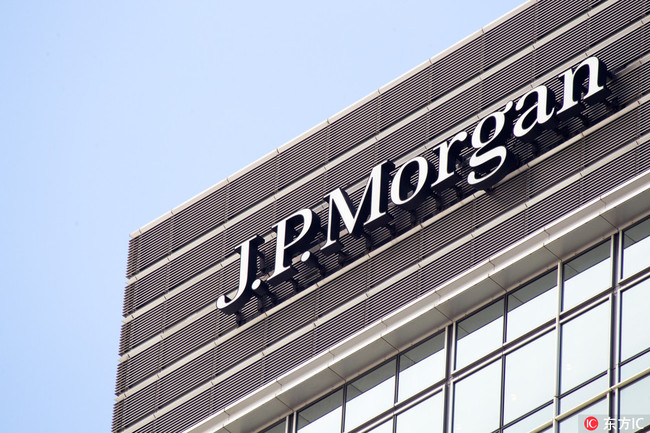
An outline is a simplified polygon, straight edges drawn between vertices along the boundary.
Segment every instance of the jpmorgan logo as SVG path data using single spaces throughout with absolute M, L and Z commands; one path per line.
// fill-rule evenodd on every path
M 513 136 L 524 141 L 531 141 L 544 130 L 554 127 L 559 120 L 578 115 L 589 104 L 600 102 L 609 94 L 606 84 L 606 66 L 596 57 L 589 57 L 576 66 L 557 75 L 563 84 L 563 94 L 560 102 L 549 87 L 542 85 L 531 89 L 516 101 L 509 101 L 500 109 L 481 119 L 471 133 L 463 131 L 434 146 L 437 165 L 422 156 L 418 156 L 402 164 L 391 178 L 390 174 L 396 167 L 391 161 L 385 160 L 371 169 L 359 205 L 355 208 L 346 192 L 338 188 L 325 195 L 324 199 L 328 206 L 328 218 L 324 226 L 312 209 L 301 209 L 272 226 L 275 233 L 275 262 L 271 274 L 262 275 L 257 265 L 258 248 L 264 241 L 259 235 L 253 235 L 234 250 L 240 255 L 239 287 L 217 298 L 217 308 L 228 314 L 238 313 L 253 296 L 274 298 L 272 287 L 293 278 L 298 272 L 293 264 L 297 259 L 307 265 L 320 267 L 314 253 L 319 250 L 326 255 L 338 253 L 342 249 L 341 236 L 341 223 L 350 236 L 358 237 L 379 227 L 387 225 L 391 218 L 388 212 L 390 200 L 396 207 L 413 211 L 428 197 L 435 196 L 463 181 L 476 190 L 490 189 L 517 166 L 515 155 L 506 145 L 506 140 Z M 317 249 L 311 248 L 319 232 L 324 234 L 325 240 L 319 244 Z M 463 178 L 458 171 L 463 165 L 469 169 L 468 174 Z M 461 151 L 470 147 L 469 157 L 462 158 Z

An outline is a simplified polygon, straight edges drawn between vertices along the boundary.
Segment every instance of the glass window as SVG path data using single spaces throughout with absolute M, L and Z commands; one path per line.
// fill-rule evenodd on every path
M 610 250 L 610 243 L 606 242 L 566 263 L 563 268 L 564 273 L 563 300 L 563 309 L 566 310 L 572 308 L 602 291 L 611 286 L 612 279 L 611 277 Z
M 463 320 L 458 322 L 456 330 L 456 369 L 461 368 L 487 354 L 493 350 L 501 346 L 503 338 L 503 317 L 504 301 L 500 300 Z
M 565 412 L 583 403 L 608 388 L 608 379 L 607 375 L 603 375 L 603 376 L 577 389 L 560 399 L 559 406 L 560 413 Z
M 402 413 L 397 416 L 396 433 L 412 433 L 417 432 L 438 433 L 443 431 L 443 394 L 439 393 L 433 396 Z
M 343 392 L 341 388 L 339 390 L 306 408 L 298 413 L 298 426 L 297 431 L 301 433 L 328 433 L 339 432 L 341 428 Z
M 621 360 L 624 361 L 634 355 L 650 347 L 650 280 L 647 280 L 626 290 L 621 295 Z
M 504 433 L 527 433 L 553 419 L 553 404 L 548 405 L 505 429 L 504 428 Z
M 646 268 L 650 265 L 650 219 L 648 219 L 623 232 L 623 250 L 622 273 L 623 278 L 629 277 Z
M 394 403 L 395 389 L 395 380 L 396 360 L 394 359 L 389 362 L 350 383 L 347 386 L 345 418 L 345 429 L 349 430 L 359 425 L 391 407 Z
M 620 395 L 619 418 L 643 417 L 644 419 L 631 431 L 635 431 L 646 426 L 650 425 L 650 375 L 649 375 L 621 389 Z
M 556 269 L 508 295 L 507 332 L 507 342 L 515 339 L 538 326 L 539 326 L 555 317 L 557 310 L 557 269 Z
M 624 381 L 637 374 L 647 369 L 650 365 L 650 352 L 648 352 L 643 355 L 628 362 L 620 368 L 620 377 L 619 381 Z
M 445 334 L 443 332 L 409 350 L 400 356 L 398 388 L 398 400 L 401 401 L 413 395 L 445 377 L 445 352 L 444 348 L 445 340 Z
M 285 433 L 286 429 L 285 420 L 284 420 L 279 423 L 263 431 L 262 433 Z
M 501 361 L 489 365 L 456 383 L 454 387 L 454 399 L 453 432 L 458 433 L 491 432 L 499 427 L 500 409 Z
M 593 417 L 597 418 L 600 426 L 605 426 L 608 412 L 607 403 L 607 399 L 603 399 L 588 407 L 583 409 L 569 417 L 562 420 L 559 424 L 559 433 L 581 433 L 587 431 L 583 424 L 584 424 L 586 417 Z M 598 431 L 603 431 L 599 429 Z
M 560 389 L 562 393 L 567 391 L 606 370 L 609 364 L 610 324 L 610 302 L 605 302 L 562 325 L 561 373 L 560 380 L 561 385 Z
M 367 430 L 367 433 L 393 433 L 393 422 L 394 421 L 390 420 L 370 430 Z
M 511 353 L 506 356 L 505 373 L 504 424 L 508 423 L 541 405 L 552 400 L 554 394 L 555 372 L 555 332 L 550 332 Z

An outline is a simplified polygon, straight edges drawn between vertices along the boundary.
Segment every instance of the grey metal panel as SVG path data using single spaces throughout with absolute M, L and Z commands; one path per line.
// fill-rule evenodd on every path
M 390 312 L 399 308 L 417 297 L 420 291 L 417 273 L 413 273 L 407 277 L 400 280 L 378 293 L 368 298 L 366 310 L 366 315 L 367 323 L 372 323 Z
M 429 138 L 432 138 L 442 133 L 451 126 L 462 121 L 468 117 L 478 112 L 481 106 L 480 101 L 480 85 L 476 85 L 446 102 L 438 106 L 431 109 L 428 130 Z
M 231 218 L 266 197 L 277 191 L 277 156 L 275 156 L 237 178 L 230 183 L 228 199 L 228 218 Z
M 173 225 L 172 238 L 172 251 L 174 251 L 201 235 L 225 222 L 228 203 L 228 187 L 227 185 L 218 189 L 195 203 L 172 216 Z
M 363 263 L 340 276 L 335 280 L 317 290 L 318 294 L 318 308 L 319 314 L 323 314 L 331 310 L 342 303 L 363 292 L 368 288 L 367 283 L 369 267 L 367 263 Z
M 564 24 L 576 16 L 588 10 L 590 5 L 589 0 L 538 0 L 538 6 L 537 35 L 538 39 L 560 26 Z
M 588 45 L 588 35 L 589 21 L 584 21 L 568 31 L 560 35 L 548 43 L 540 46 L 536 51 L 537 60 L 536 65 L 536 76 L 543 74 L 552 64 L 568 59 L 585 50 Z
M 401 128 L 395 132 L 380 140 L 374 145 L 376 149 L 376 160 L 381 161 L 386 159 L 390 160 L 394 160 L 403 155 L 414 148 L 423 144 L 427 141 L 427 134 L 426 130 L 429 116 L 427 111 L 427 114 L 423 115 Z
M 420 257 L 420 232 L 419 232 L 392 247 L 373 257 L 370 261 L 370 270 L 368 280 L 368 286 L 372 287 L 384 279 L 386 274 L 394 274 L 412 263 L 417 262 Z
M 222 343 L 218 347 L 218 366 L 217 371 L 220 372 L 231 366 L 235 365 L 243 359 L 257 352 L 265 347 L 266 322 L 262 321 L 252 326 L 245 331 L 238 334 L 232 338 Z
M 442 283 L 462 271 L 470 267 L 472 263 L 472 244 L 469 242 L 460 246 L 452 252 L 437 259 L 419 270 L 418 275 L 420 294 L 425 293 L 434 289 Z
M 171 229 L 172 231 L 171 217 L 167 219 L 143 233 L 139 237 L 137 257 L 137 265 L 136 267 L 138 271 L 145 269 L 160 258 L 170 253 L 171 249 Z
M 134 289 L 134 300 L 133 304 L 134 309 L 140 308 L 149 302 L 167 292 L 168 288 L 168 282 L 169 264 L 166 264 L 133 283 Z
M 513 90 L 524 86 L 532 81 L 534 77 L 535 52 L 531 52 L 509 65 L 497 73 L 486 78 L 481 84 L 481 106 L 486 107 L 500 99 L 503 95 L 513 91 Z
M 530 196 L 533 197 L 540 193 L 566 176 L 566 175 L 580 169 L 583 165 L 584 145 L 584 140 L 580 141 L 562 150 L 558 153 L 558 157 L 546 159 L 529 170 L 529 180 Z M 563 164 L 558 164 L 558 160 L 563 161 Z M 571 170 L 566 170 L 568 166 Z
M 364 301 L 347 310 L 336 317 L 315 328 L 315 336 L 314 340 L 315 352 L 319 352 L 327 348 L 344 339 L 355 331 L 362 328 L 366 323 L 365 318 L 366 302 Z
M 159 407 L 163 406 L 199 385 L 209 380 L 215 376 L 215 362 L 216 350 L 209 351 L 173 372 L 173 373 L 163 377 L 159 382 L 160 384 L 157 402 Z M 137 393 L 132 397 L 137 397 Z
M 345 188 L 368 176 L 368 174 L 373 166 L 378 162 L 375 158 L 375 150 L 374 146 L 370 146 L 359 152 L 340 164 L 333 167 L 326 172 L 326 190 L 330 191 L 339 187 Z
M 182 329 L 166 338 L 160 343 L 163 348 L 160 366 L 163 368 L 171 364 L 177 360 L 208 342 L 217 338 L 216 323 L 218 312 L 214 311 L 199 319 Z M 134 359 L 138 359 L 137 355 Z
M 180 432 L 198 421 L 204 418 L 211 413 L 212 390 L 208 389 L 197 396 L 191 399 L 186 403 L 161 416 L 156 421 L 156 431 L 168 433 L 175 432 Z
M 271 353 L 263 358 L 264 363 L 263 378 L 264 382 L 268 382 L 274 380 L 294 366 L 298 365 L 308 359 L 315 354 L 314 331 L 311 331 L 300 337 L 283 347 Z
M 267 318 L 267 328 L 266 345 L 272 344 L 305 323 L 315 320 L 317 317 L 317 307 L 318 293 L 314 291 L 287 305 L 286 307 Z
M 431 77 L 432 68 L 427 67 L 405 81 L 388 90 L 380 95 L 380 113 L 379 128 L 382 130 L 414 111 L 428 104 L 431 100 L 430 91 L 432 76 Z
M 431 94 L 432 100 L 441 96 L 457 86 L 463 83 L 472 77 L 482 72 L 483 60 L 484 55 L 483 51 L 484 39 L 482 34 L 476 38 L 459 47 L 449 54 L 439 59 L 431 66 L 432 82 Z
M 166 329 L 198 310 L 213 303 L 221 293 L 221 272 L 217 272 L 204 279 L 178 294 L 165 301 L 165 315 L 164 319 Z
M 160 368 L 159 364 L 162 351 L 161 345 L 155 345 L 138 354 L 138 358 L 131 358 L 123 363 L 125 370 L 125 377 L 126 389 L 128 389 L 135 384 L 147 377 L 158 372 Z
M 472 240 L 472 264 L 476 264 L 488 258 L 493 254 L 522 238 L 526 235 L 525 217 L 525 213 L 519 213 L 502 223 L 478 236 Z
M 536 41 L 535 31 L 537 10 L 536 5 L 525 9 L 485 33 L 485 51 L 484 64 L 485 70 L 497 63 L 503 58 Z
M 249 392 L 257 388 L 263 384 L 263 379 L 264 359 L 260 359 L 249 366 L 236 373 L 232 376 L 219 383 L 212 388 L 212 411 L 214 412 L 222 409 L 230 402 L 235 401 Z
M 326 180 L 326 174 L 324 173 L 297 188 L 289 194 L 285 195 L 277 200 L 277 209 L 276 222 L 287 217 L 302 208 L 311 208 L 323 201 L 323 197 L 326 192 L 325 182 Z
M 264 207 L 257 212 L 248 216 L 225 231 L 224 252 L 226 256 L 233 254 L 235 248 L 244 241 L 257 233 L 262 234 L 268 232 L 271 227 L 275 222 L 275 202 L 269 206 Z
M 223 258 L 224 233 L 219 233 L 211 238 L 170 263 L 169 282 L 170 288 L 176 286 L 189 279 L 198 273 L 220 262 Z
M 130 330 L 130 343 L 129 348 L 135 347 L 155 335 L 161 332 L 164 328 L 164 322 L 165 308 L 164 304 L 161 304 L 156 307 L 148 311 L 138 318 L 130 322 L 131 327 Z
M 316 167 L 323 165 L 327 160 L 328 135 L 329 135 L 328 127 L 324 127 L 305 139 L 298 143 L 281 152 L 278 157 L 278 189 L 283 188 L 310 172 Z
M 612 28 L 616 29 L 624 27 L 626 25 L 643 17 L 644 13 L 644 0 L 621 0 L 606 9 L 602 12 L 595 15 L 589 21 L 589 42 L 592 46 L 610 34 Z
M 375 134 L 379 131 L 378 123 L 379 119 L 379 102 L 378 98 L 374 98 L 365 104 L 332 123 L 330 127 L 330 139 L 328 149 L 328 159 L 330 160 L 341 154 L 361 142 Z
M 499 215 L 511 208 L 527 200 L 528 198 L 528 190 L 527 186 L 529 173 L 525 172 L 501 184 L 492 193 L 483 195 L 474 201 L 474 206 L 475 214 L 483 221 L 489 221 Z

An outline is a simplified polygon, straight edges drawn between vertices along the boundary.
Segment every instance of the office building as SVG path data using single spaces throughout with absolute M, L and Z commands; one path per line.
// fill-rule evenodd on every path
M 132 234 L 130 241 L 113 433 L 364 432 L 577 432 L 614 425 L 618 431 L 639 431 L 650 423 L 650 44 L 650 3 L 646 0 L 532 0 L 338 114 Z

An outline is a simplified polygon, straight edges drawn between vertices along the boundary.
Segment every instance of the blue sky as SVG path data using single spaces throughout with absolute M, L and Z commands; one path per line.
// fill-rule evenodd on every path
M 129 233 L 326 119 L 517 6 L 520 0 L 448 2 L 435 0 L 294 2 L 226 1 L 45 1 L 3 0 L 0 4 L 0 140 L 2 155 L 0 164 L 3 283 L 0 287 L 3 324 L 0 328 L 0 422 L 4 432 L 97 432 L 110 431 Z

